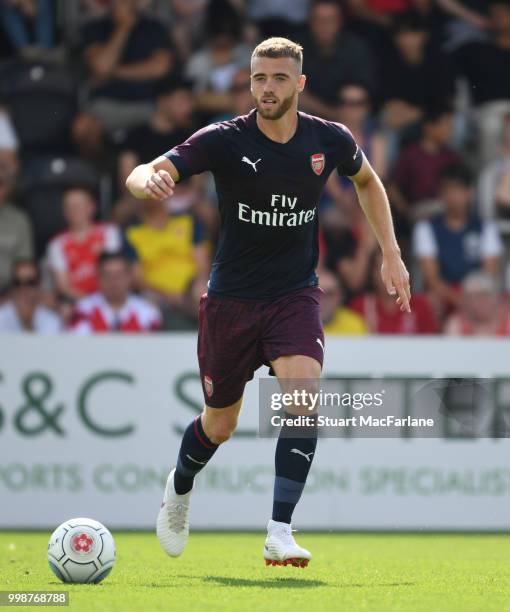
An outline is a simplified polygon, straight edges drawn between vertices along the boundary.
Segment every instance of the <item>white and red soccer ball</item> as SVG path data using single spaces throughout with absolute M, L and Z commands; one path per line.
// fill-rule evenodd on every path
M 59 579 L 66 583 L 97 583 L 104 579 L 110 572 L 115 562 L 115 543 L 110 531 L 103 525 L 97 521 L 86 518 L 75 518 L 62 523 L 52 534 L 48 545 L 48 561 L 51 569 Z

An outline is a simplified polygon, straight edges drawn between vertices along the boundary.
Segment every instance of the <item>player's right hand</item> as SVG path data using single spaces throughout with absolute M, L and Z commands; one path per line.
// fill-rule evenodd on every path
M 150 176 L 145 185 L 144 192 L 148 198 L 163 200 L 168 198 L 173 195 L 175 184 L 169 173 L 165 170 L 161 169 Z

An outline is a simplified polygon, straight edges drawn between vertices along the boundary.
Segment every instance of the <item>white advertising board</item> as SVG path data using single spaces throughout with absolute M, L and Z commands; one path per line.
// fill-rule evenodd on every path
M 0 336 L 0 528 L 51 527 L 72 516 L 91 516 L 114 528 L 153 528 L 168 470 L 174 465 L 182 431 L 201 408 L 202 398 L 195 353 L 196 337 L 193 333 L 136 337 L 97 336 L 89 338 Z M 294 517 L 297 526 L 324 529 L 435 529 L 510 530 L 510 441 L 506 439 L 321 439 L 305 491 Z M 258 438 L 258 387 L 256 379 L 248 385 L 237 435 L 221 448 L 197 480 L 192 509 L 192 525 L 197 528 L 262 529 L 271 511 L 275 440 Z M 500 339 L 327 338 L 325 375 L 415 376 L 422 377 L 460 376 L 507 377 L 510 360 L 510 343 Z M 267 376 L 265 367 L 258 375 Z

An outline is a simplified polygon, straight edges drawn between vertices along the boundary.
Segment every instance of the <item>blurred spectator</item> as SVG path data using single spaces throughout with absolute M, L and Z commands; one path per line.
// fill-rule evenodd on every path
M 378 24 L 385 26 L 391 25 L 391 17 L 398 14 L 412 9 L 414 4 L 413 0 L 348 0 L 348 3 L 353 13 L 356 17 L 372 21 Z
M 375 237 L 366 220 L 359 205 L 356 192 L 350 180 L 333 172 L 326 185 L 325 196 L 321 200 L 321 218 L 323 226 L 327 267 L 339 276 L 347 302 L 360 291 L 364 290 L 369 279 L 369 262 L 377 244 Z M 336 119 L 348 127 L 383 181 L 386 173 L 385 137 L 371 127 L 369 118 L 370 102 L 368 89 L 360 83 L 347 83 L 339 89 L 339 93 Z
M 323 226 L 323 231 L 325 250 L 325 266 L 339 276 L 344 295 L 344 300 L 347 304 L 356 295 L 366 289 L 370 279 L 370 263 L 377 246 L 377 242 L 373 232 L 363 215 L 359 204 L 353 202 L 347 216 L 343 219 L 334 219 L 330 214 Z M 343 206 L 344 213 L 347 207 Z
M 184 61 L 188 59 L 193 49 L 201 43 L 208 0 L 169 0 L 171 15 L 171 36 L 177 48 L 179 58 Z
M 190 284 L 195 277 L 207 279 L 210 269 L 210 253 L 201 231 L 201 226 L 192 214 L 177 214 L 169 215 L 166 203 L 154 200 L 146 200 L 141 203 L 143 222 L 126 229 L 126 239 L 128 251 L 136 263 L 134 268 L 137 287 L 151 294 L 160 305 L 179 308 L 183 306 L 186 292 Z
M 338 93 L 337 112 L 335 119 L 346 126 L 351 132 L 379 177 L 384 181 L 387 173 L 387 143 L 384 135 L 375 129 L 370 119 L 370 95 L 368 90 L 363 84 L 355 83 L 347 83 L 340 88 Z M 357 202 L 357 197 L 352 183 L 348 178 L 339 176 L 337 172 L 333 172 L 330 177 L 326 186 L 326 195 L 330 197 L 338 204 L 344 204 L 347 197 L 353 201 L 351 205 Z
M 62 327 L 58 316 L 52 311 L 43 306 L 40 302 L 40 295 L 39 291 L 40 279 L 39 269 L 36 262 L 30 259 L 21 259 L 14 264 L 12 270 L 12 277 L 8 301 L 0 307 L 0 332 L 16 332 L 31 331 L 42 334 L 60 332 Z
M 249 20 L 256 23 L 260 33 L 261 37 L 265 38 L 273 36 L 283 36 L 292 38 L 304 25 L 307 19 L 310 5 L 310 0 L 247 0 L 246 5 L 246 15 Z
M 68 225 L 68 229 L 51 240 L 48 247 L 47 263 L 54 279 L 56 290 L 65 297 L 76 300 L 97 290 L 97 264 L 100 253 L 104 251 L 115 251 L 121 247 L 121 238 L 117 227 L 109 224 L 94 223 L 94 217 L 96 206 L 93 195 L 88 189 L 81 187 L 75 187 L 67 190 L 63 197 L 63 213 Z
M 111 15 L 89 21 L 83 26 L 81 37 L 83 55 L 89 74 L 89 82 L 92 98 L 86 112 L 79 116 L 75 130 L 76 139 L 86 138 L 88 129 L 98 129 L 94 124 L 94 117 L 110 130 L 129 127 L 148 120 L 153 110 L 154 87 L 170 70 L 172 62 L 169 37 L 163 25 L 142 13 L 142 0 L 114 0 Z
M 479 132 L 478 152 L 480 161 L 486 163 L 494 158 L 498 152 L 503 117 L 510 111 L 510 81 L 508 77 L 510 70 L 510 0 L 488 0 L 489 12 L 489 26 L 490 38 L 485 41 L 475 41 L 463 46 L 456 52 L 455 56 L 460 74 L 467 78 L 469 85 L 469 90 L 476 108 L 475 117 Z
M 342 305 L 342 295 L 340 285 L 337 277 L 327 270 L 323 270 L 320 274 L 320 286 L 323 292 L 321 295 L 321 314 L 325 333 L 333 335 L 361 335 L 367 333 L 367 329 L 363 319 L 349 308 Z
M 411 313 L 402 312 L 395 300 L 394 296 L 389 295 L 382 281 L 381 272 L 382 257 L 378 250 L 374 255 L 371 262 L 371 275 L 372 291 L 359 296 L 350 303 L 351 308 L 362 316 L 371 334 L 431 334 L 438 333 L 439 329 L 436 317 L 431 305 L 425 295 L 413 294 L 411 300 Z
M 480 175 L 479 182 L 479 190 L 480 214 L 485 219 L 493 219 L 510 221 L 510 114 L 507 114 L 504 119 L 502 143 L 500 156 L 484 168 Z
M 0 5 L 0 18 L 5 35 L 9 40 L 13 49 L 27 57 L 34 57 L 42 50 L 48 50 L 52 48 L 54 43 L 54 8 L 51 0 L 4 0 Z
M 430 48 L 427 22 L 415 12 L 404 13 L 395 19 L 392 36 L 393 48 L 382 63 L 381 78 L 381 94 L 384 102 L 383 115 L 384 125 L 395 130 L 400 130 L 416 123 L 421 119 L 424 113 L 439 106 L 443 106 L 451 101 L 454 91 L 453 73 L 447 56 Z
M 366 86 L 358 82 L 344 84 L 338 91 L 336 120 L 347 126 L 380 178 L 385 181 L 387 173 L 387 144 L 385 136 L 375 127 L 371 113 L 372 109 L 370 91 Z
M 438 7 L 447 15 L 446 32 L 447 43 L 446 48 L 451 51 L 470 41 L 485 39 L 490 24 L 487 18 L 487 0 L 436 0 Z
M 19 145 L 17 136 L 9 114 L 6 109 L 0 107 L 0 167 L 6 172 L 10 174 L 15 175 L 18 169 L 18 151 Z
M 344 20 L 341 6 L 334 0 L 315 0 L 312 5 L 309 21 L 309 31 L 303 36 L 304 58 L 303 72 L 307 77 L 307 85 L 300 98 L 303 108 L 308 112 L 333 120 L 336 114 L 335 109 L 339 87 L 346 82 L 360 82 L 372 90 L 374 83 L 374 74 L 373 59 L 365 42 L 353 34 L 344 30 Z
M 197 109 L 210 116 L 220 113 L 231 111 L 231 97 L 229 92 L 234 76 L 240 68 L 248 66 L 250 62 L 250 49 L 244 44 L 239 42 L 239 32 L 232 29 L 225 28 L 211 33 L 205 47 L 193 54 L 186 66 L 186 76 L 194 82 Z
M 254 106 L 254 101 L 251 92 L 250 68 L 240 68 L 233 76 L 229 91 L 231 100 L 230 111 L 214 118 L 214 121 L 221 121 L 228 120 L 236 116 L 248 114 Z
M 398 157 L 389 191 L 392 203 L 401 215 L 411 218 L 425 214 L 430 207 L 431 201 L 437 199 L 439 186 L 439 176 L 442 169 L 459 160 L 458 154 L 449 147 L 448 143 L 451 138 L 453 129 L 453 120 L 451 112 L 447 109 L 438 109 L 429 112 L 423 122 L 421 137 L 419 141 L 404 148 Z
M 99 292 L 77 301 L 72 328 L 76 333 L 81 334 L 104 332 L 144 332 L 155 331 L 161 328 L 161 317 L 157 308 L 147 300 L 134 294 L 131 266 L 125 256 L 119 252 L 105 252 L 100 255 L 98 262 Z
M 174 331 L 196 331 L 198 327 L 198 320 L 199 304 L 202 296 L 207 293 L 207 282 L 205 278 L 198 277 L 193 279 L 184 294 L 179 308 L 171 307 L 173 308 L 163 307 L 162 311 L 163 317 L 163 326 L 165 330 Z
M 460 310 L 450 316 L 445 325 L 444 332 L 449 335 L 481 335 L 506 336 L 510 335 L 510 308 L 502 299 L 498 291 L 495 279 L 483 272 L 471 272 L 462 283 L 462 292 L 460 300 Z
M 376 53 L 380 52 L 381 48 L 387 45 L 388 33 L 396 16 L 414 9 L 425 16 L 428 15 L 432 8 L 432 0 L 347 0 L 347 4 L 353 17 L 352 28 L 368 42 Z
M 106 16 L 111 9 L 112 0 L 79 0 L 79 4 L 84 14 L 84 21 L 97 18 Z
M 459 287 L 466 276 L 471 272 L 481 268 L 494 277 L 498 274 L 503 247 L 497 229 L 493 223 L 480 220 L 476 212 L 470 210 L 473 196 L 470 172 L 462 165 L 456 164 L 446 168 L 441 172 L 440 191 L 440 198 L 445 210 L 428 221 L 421 221 L 416 225 L 413 238 L 415 255 L 418 259 L 426 286 L 444 306 L 458 306 L 460 302 Z
M 15 128 L 20 150 L 25 161 L 39 158 L 43 155 L 51 156 L 69 155 L 71 148 L 70 132 L 77 112 L 78 92 L 77 74 L 65 65 L 47 61 L 27 61 L 17 60 L 0 64 L 0 96 L 9 110 L 10 119 Z
M 194 102 L 190 82 L 182 80 L 173 80 L 161 86 L 156 101 L 156 107 L 148 123 L 135 127 L 128 131 L 125 140 L 120 144 L 121 152 L 118 159 L 118 180 L 121 191 L 125 193 L 125 179 L 138 164 L 148 162 L 163 154 L 174 146 L 186 140 L 196 128 L 193 120 Z M 132 198 L 128 197 L 116 205 L 115 215 L 117 221 L 124 221 L 134 212 Z
M 66 229 L 67 225 L 62 206 L 63 196 L 67 190 L 78 185 L 89 189 L 94 193 L 99 189 L 97 172 L 78 158 L 57 156 L 53 157 L 42 156 L 33 158 L 29 161 L 23 160 L 23 170 L 20 175 L 19 194 L 23 208 L 28 214 L 32 224 L 36 254 L 38 258 L 44 257 L 49 243 L 52 238 Z
M 0 292 L 9 284 L 12 267 L 15 260 L 33 258 L 33 242 L 32 229 L 28 218 L 25 213 L 8 202 L 8 199 L 14 183 L 14 176 L 0 167 Z

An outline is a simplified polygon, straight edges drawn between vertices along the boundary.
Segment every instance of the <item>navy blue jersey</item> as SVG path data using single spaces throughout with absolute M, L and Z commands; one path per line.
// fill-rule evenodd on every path
M 186 141 L 167 152 L 166 156 L 176 166 L 181 180 L 207 170 L 213 172 L 218 198 L 221 224 L 218 245 L 209 282 L 209 294 L 244 299 L 265 299 L 279 296 L 318 283 L 315 271 L 318 260 L 318 200 L 330 173 L 336 168 L 341 175 L 354 176 L 361 167 L 363 156 L 349 131 L 342 125 L 299 112 L 297 129 L 293 137 L 284 145 L 270 139 L 257 127 L 255 110 L 246 115 L 211 125 L 198 131 Z

